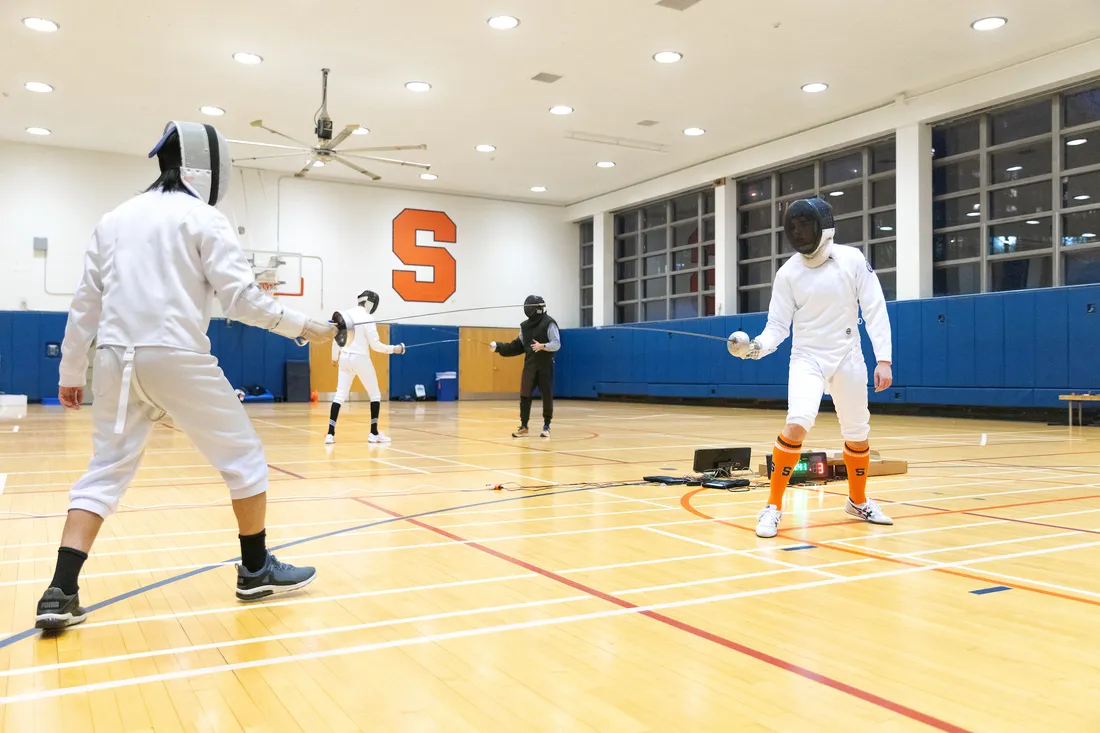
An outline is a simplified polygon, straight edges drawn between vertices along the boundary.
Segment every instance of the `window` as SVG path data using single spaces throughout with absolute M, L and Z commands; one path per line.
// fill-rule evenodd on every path
M 1030 100 L 935 127 L 933 131 L 933 291 L 936 296 L 1013 290 L 1100 282 L 1100 142 L 1100 87 L 1094 86 Z
M 715 314 L 715 254 L 714 189 L 705 189 L 615 214 L 615 323 L 625 323 L 706 316 Z
M 783 213 L 793 200 L 818 195 L 831 205 L 836 223 L 835 242 L 856 247 L 863 251 L 878 275 L 887 300 L 896 300 L 896 223 L 895 144 L 892 138 L 871 145 L 834 154 L 738 182 L 738 307 L 741 314 L 767 310 L 775 272 L 794 252 L 787 243 L 782 229 Z M 965 135 L 955 135 L 958 146 L 965 143 Z
M 594 225 L 592 220 L 587 220 L 579 223 L 579 239 L 581 255 L 581 276 L 580 280 L 581 310 L 581 325 L 587 327 L 593 325 L 594 275 Z

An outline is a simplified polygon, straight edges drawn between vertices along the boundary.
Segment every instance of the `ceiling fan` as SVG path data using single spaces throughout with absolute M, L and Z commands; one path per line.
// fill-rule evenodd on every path
M 263 160 L 307 155 L 308 159 L 305 165 L 294 177 L 305 177 L 312 168 L 331 162 L 339 163 L 375 181 L 381 180 L 381 176 L 356 164 L 352 159 L 378 162 L 429 170 L 431 165 L 405 160 L 361 154 L 410 150 L 427 150 L 427 144 L 357 148 L 336 150 L 348 137 L 362 127 L 357 124 L 349 124 L 333 138 L 333 122 L 327 111 L 327 82 L 330 69 L 324 68 L 322 72 L 322 103 L 314 117 L 317 145 L 309 145 L 264 125 L 262 120 L 255 120 L 250 124 L 294 143 L 297 147 L 293 146 L 240 140 L 228 140 L 229 143 L 292 151 L 261 156 L 234 158 L 234 162 Z

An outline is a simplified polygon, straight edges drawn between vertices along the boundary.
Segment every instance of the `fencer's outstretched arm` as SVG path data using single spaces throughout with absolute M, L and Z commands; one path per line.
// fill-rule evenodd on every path
M 71 303 L 61 349 L 62 356 L 59 368 L 59 387 L 85 387 L 88 364 L 88 352 L 98 330 L 102 304 L 102 286 L 100 271 L 99 227 L 97 226 L 86 251 L 83 276 Z
M 511 342 L 506 343 L 497 341 L 496 352 L 502 356 L 507 357 L 512 357 L 524 355 L 525 349 L 521 339 L 518 337 Z
M 881 285 L 871 266 L 861 257 L 856 276 L 859 302 L 864 322 L 874 350 L 877 362 L 892 363 L 892 346 L 891 329 L 885 300 Z
M 755 357 L 760 358 L 774 352 L 789 335 L 795 309 L 795 302 L 789 280 L 785 273 L 781 271 L 777 275 L 773 285 L 769 307 L 767 324 L 763 332 L 754 340 L 759 347 L 759 354 Z
M 375 352 L 389 354 L 394 354 L 400 349 L 396 346 L 383 344 L 380 339 L 376 324 L 372 323 L 368 323 L 364 325 L 366 332 L 370 348 Z
M 228 220 L 222 213 L 211 207 L 197 207 L 184 219 L 184 225 L 200 242 L 200 255 L 204 274 L 213 287 L 227 318 L 268 330 L 291 339 L 324 340 L 334 338 L 336 331 L 335 326 L 314 321 L 298 311 L 286 307 L 263 291 L 256 283 L 254 274 L 241 248 L 236 235 Z

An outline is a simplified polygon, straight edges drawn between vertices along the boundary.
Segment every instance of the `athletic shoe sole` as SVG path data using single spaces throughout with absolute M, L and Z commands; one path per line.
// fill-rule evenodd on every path
M 284 585 L 280 586 L 272 585 L 264 585 L 249 589 L 247 591 L 237 590 L 236 597 L 243 602 L 254 602 L 271 596 L 299 590 L 309 585 L 317 576 L 316 572 L 311 576 L 302 582 L 292 585 Z
M 87 613 L 78 616 L 71 613 L 63 614 L 41 614 L 36 617 L 35 628 L 45 630 L 58 630 L 79 624 L 85 621 L 87 617 Z

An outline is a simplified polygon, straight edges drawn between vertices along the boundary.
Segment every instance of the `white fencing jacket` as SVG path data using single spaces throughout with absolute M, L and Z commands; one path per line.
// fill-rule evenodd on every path
M 761 348 L 761 356 L 774 352 L 787 337 L 793 321 L 792 358 L 806 358 L 817 363 L 826 377 L 831 377 L 845 358 L 855 349 L 861 353 L 859 329 L 859 312 L 861 308 L 877 362 L 892 362 L 891 331 L 884 296 L 878 278 L 861 252 L 854 247 L 832 244 L 827 260 L 819 267 L 809 268 L 800 255 L 792 256 L 778 271 L 773 286 L 766 329 L 756 339 Z
M 334 341 L 332 345 L 332 358 L 334 362 L 342 355 L 368 355 L 368 348 L 380 353 L 391 354 L 395 353 L 395 347 L 381 342 L 376 325 L 373 318 L 363 306 L 357 306 L 346 312 L 354 324 L 354 337 L 351 342 L 342 348 Z
M 220 211 L 185 193 L 146 192 L 131 199 L 103 217 L 96 228 L 86 253 L 83 278 L 72 300 L 62 346 L 60 386 L 85 386 L 89 346 L 96 337 L 98 346 L 139 347 L 164 347 L 209 354 L 210 344 L 206 334 L 215 296 L 228 318 L 294 338 L 300 336 L 307 320 L 304 315 L 286 307 L 260 290 L 230 222 Z

